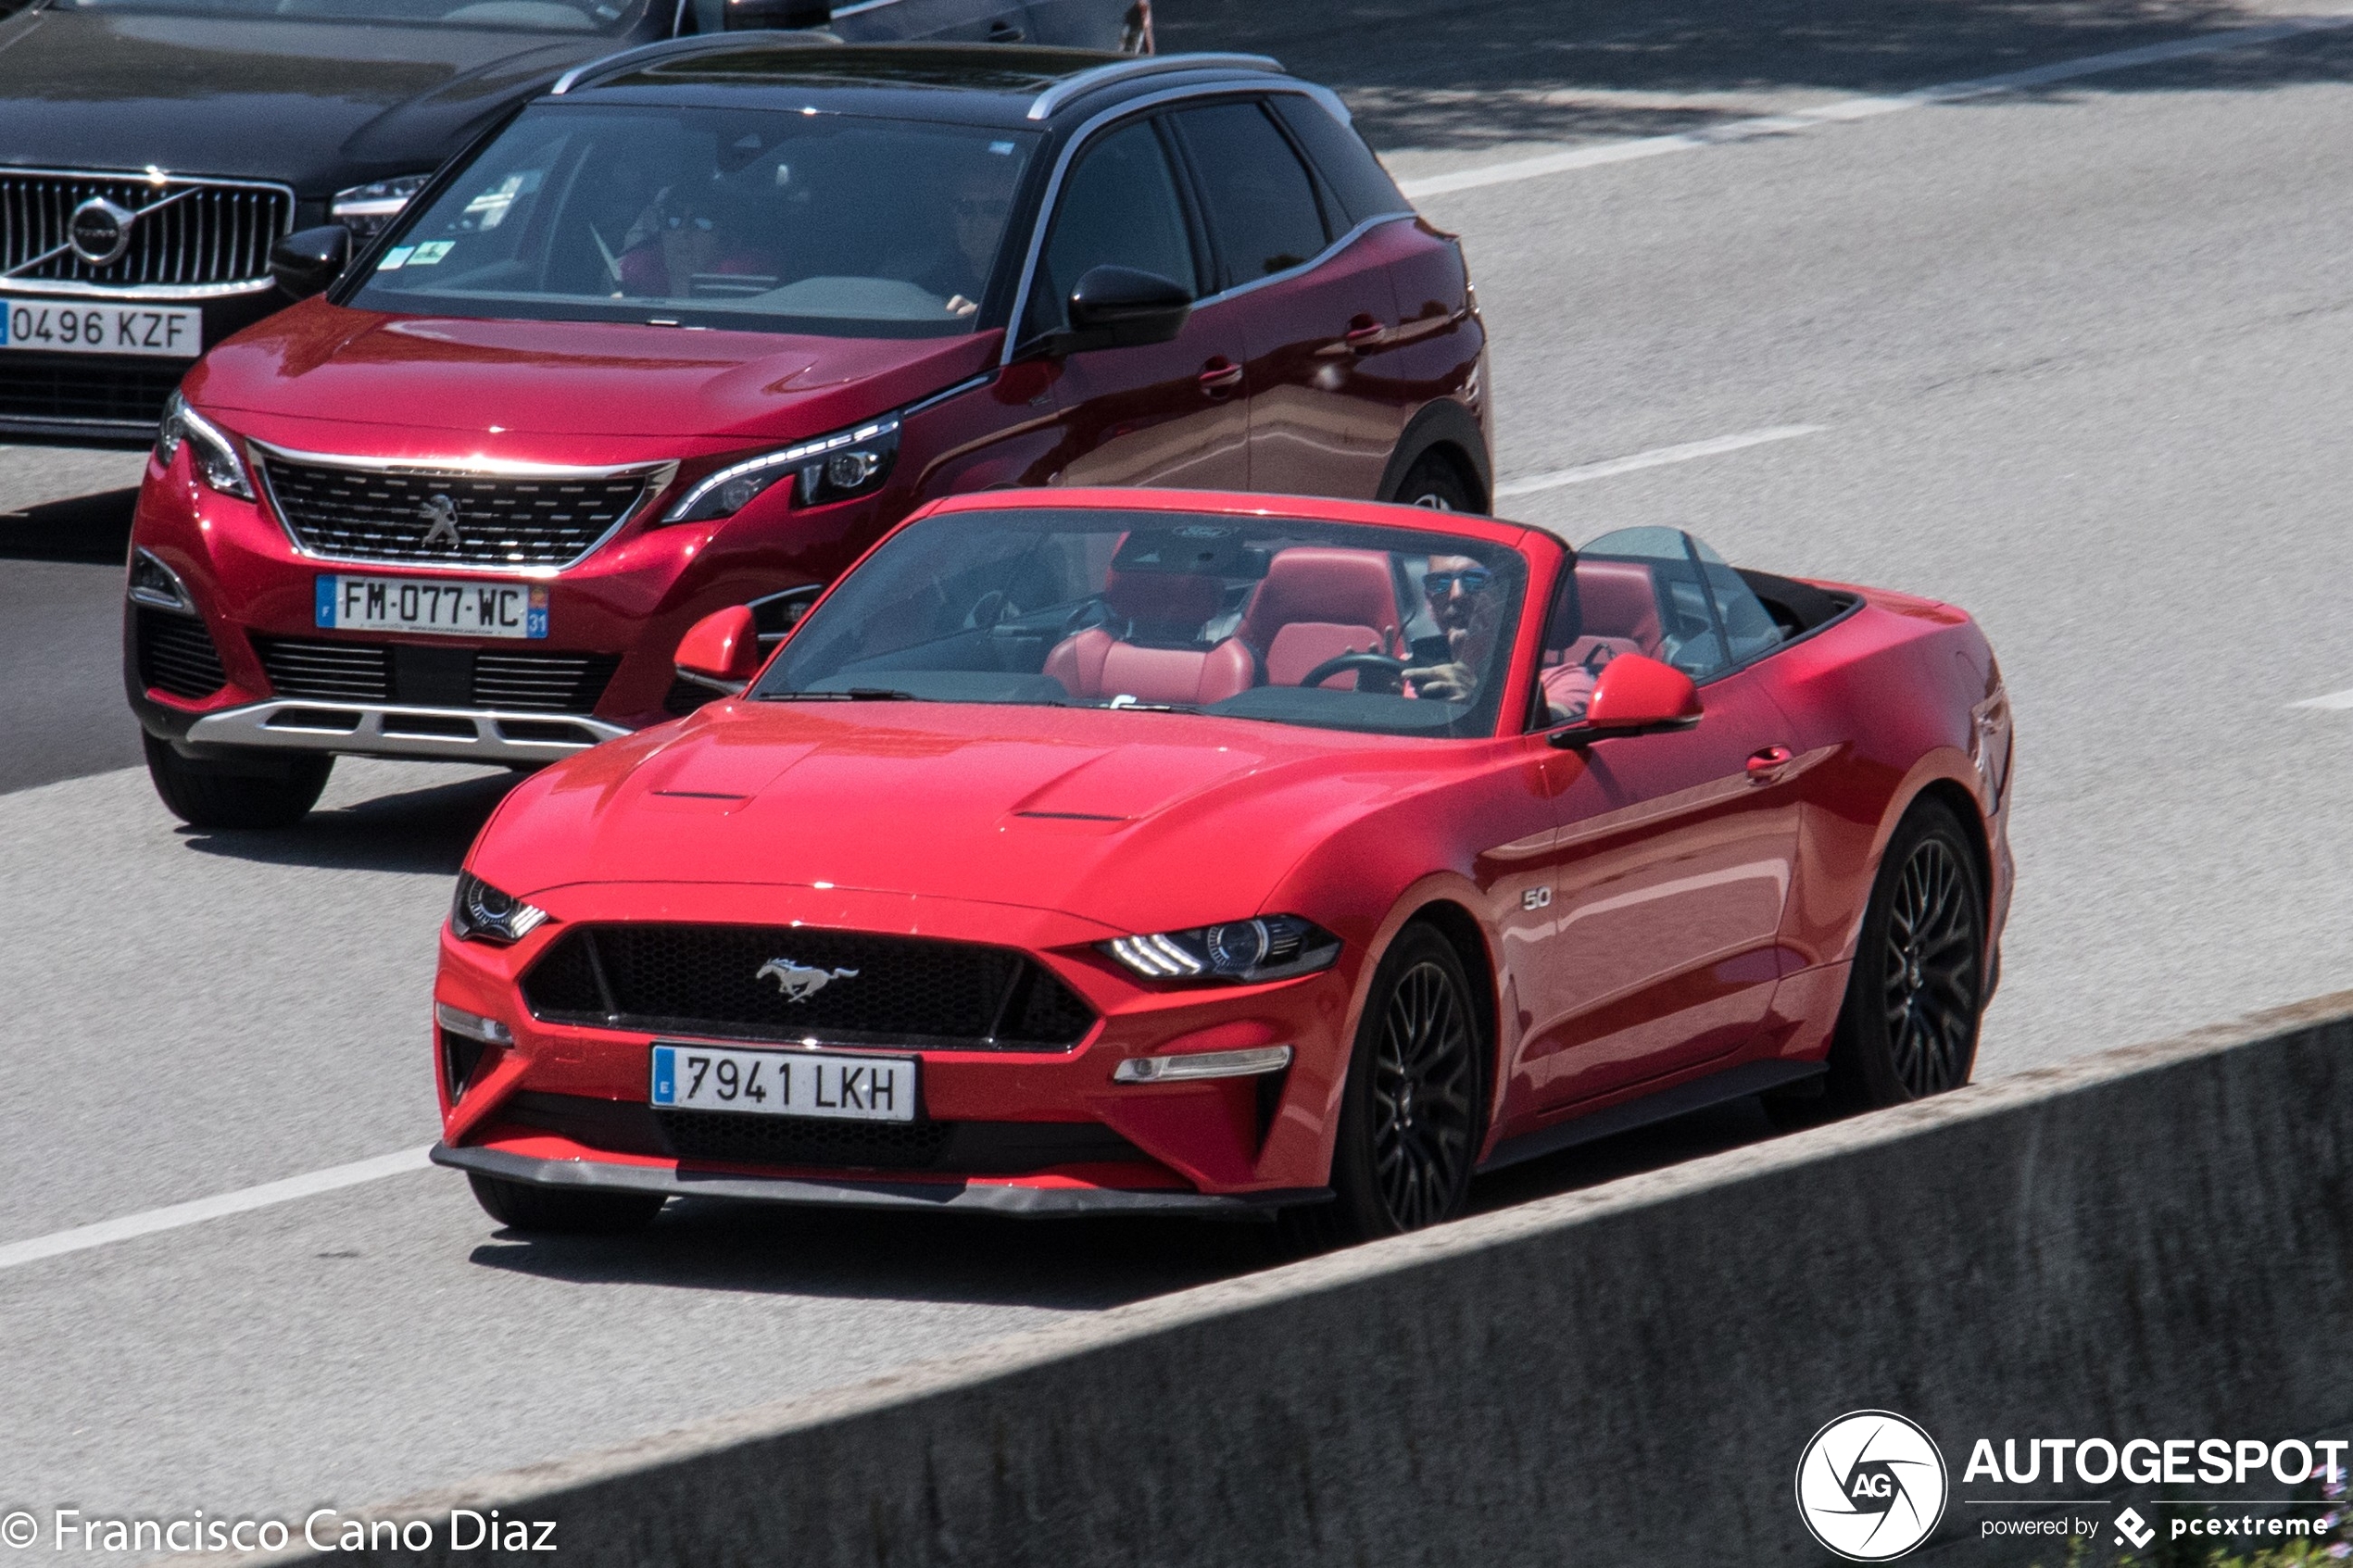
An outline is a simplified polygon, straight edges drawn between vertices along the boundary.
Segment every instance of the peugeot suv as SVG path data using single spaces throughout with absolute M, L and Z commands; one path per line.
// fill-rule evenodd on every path
M 681 633 L 717 608 L 746 604 L 768 643 L 887 527 L 941 495 L 1013 485 L 1144 484 L 1290 492 L 1484 509 L 1490 484 L 1483 333 L 1457 244 L 1417 219 L 1329 94 L 1258 56 L 1119 56 L 975 45 L 852 47 L 776 33 L 658 44 L 570 76 L 445 171 L 356 256 L 340 227 L 295 233 L 276 253 L 287 286 L 324 292 L 226 341 L 195 366 L 168 409 L 136 511 L 126 615 L 126 680 L 164 802 L 199 826 L 284 824 L 309 809 L 337 753 L 535 765 L 686 712 L 716 694 L 672 668 Z

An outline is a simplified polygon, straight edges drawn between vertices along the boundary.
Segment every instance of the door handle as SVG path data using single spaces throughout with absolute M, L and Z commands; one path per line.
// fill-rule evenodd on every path
M 1343 336 L 1344 342 L 1353 349 L 1361 353 L 1378 346 L 1386 336 L 1388 329 L 1386 325 L 1368 314 L 1359 314 L 1352 320 Z
M 1752 783 L 1766 784 L 1779 781 L 1793 759 L 1793 754 L 1788 746 L 1774 745 L 1759 750 L 1749 757 L 1745 765 L 1747 773 Z
M 1214 399 L 1221 399 L 1240 384 L 1245 375 L 1244 368 L 1219 355 L 1209 360 L 1199 373 L 1197 380 L 1202 394 Z

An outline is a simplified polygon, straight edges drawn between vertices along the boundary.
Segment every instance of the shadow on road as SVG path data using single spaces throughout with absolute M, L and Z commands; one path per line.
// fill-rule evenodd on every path
M 1476 149 L 1503 144 L 1674 133 L 1830 96 L 1897 92 L 2277 19 L 2282 13 L 2209 0 L 2078 0 L 2070 5 L 1994 0 L 1471 0 L 1438 6 L 1422 0 L 1163 0 L 1156 12 L 1162 49 L 1245 49 L 1273 54 L 1293 69 L 1342 90 L 1372 144 L 1381 148 Z M 2206 88 L 2257 90 L 2309 82 L 2353 80 L 2353 50 L 2342 32 L 2032 90 L 2038 96 Z
M 196 852 L 275 864 L 329 869 L 447 874 L 454 877 L 475 834 L 519 776 L 502 772 L 463 778 L 447 784 L 369 798 L 314 812 L 296 827 L 282 830 L 240 832 L 181 829 L 183 843 Z
M 583 1285 L 623 1284 L 805 1296 L 1099 1310 L 1267 1268 L 1290 1259 L 1272 1225 L 1258 1223 L 1151 1220 L 1021 1221 L 989 1216 L 807 1210 L 704 1198 L 674 1201 L 649 1231 L 624 1238 L 530 1237 L 505 1231 L 470 1254 L 476 1265 Z M 1764 1139 L 1773 1132 L 1760 1109 L 1745 1100 L 1575 1149 L 1479 1179 L 1473 1188 L 1473 1210 L 1481 1212 L 1599 1184 Z
M 119 566 L 127 560 L 132 522 L 138 494 L 136 486 L 38 504 L 18 511 L 0 511 L 0 558 L 83 561 Z

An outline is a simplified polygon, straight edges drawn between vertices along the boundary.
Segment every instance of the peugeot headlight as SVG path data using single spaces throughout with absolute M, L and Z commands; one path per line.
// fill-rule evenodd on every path
M 845 499 L 878 487 L 889 471 L 899 445 L 900 421 L 892 416 L 732 464 L 698 481 L 663 515 L 663 523 L 711 521 L 732 516 L 777 483 L 798 483 L 797 505 L 808 506 Z
M 482 941 L 505 947 L 520 940 L 548 918 L 547 912 L 496 888 L 467 871 L 459 872 L 451 916 L 451 929 L 460 939 Z
M 366 183 L 337 192 L 330 202 L 330 217 L 346 226 L 357 239 L 369 239 L 384 228 L 431 179 L 431 174 L 415 174 Z
M 1100 944 L 1101 949 L 1139 975 L 1151 979 L 1254 982 L 1285 978 L 1325 969 L 1336 960 L 1340 948 L 1340 939 L 1299 916 L 1275 915 L 1185 930 L 1120 937 Z
M 167 401 L 158 431 L 156 452 L 158 463 L 168 468 L 183 443 L 189 447 L 194 466 L 205 483 L 217 491 L 249 501 L 255 499 L 255 492 L 244 464 L 228 435 L 188 406 L 176 390 Z

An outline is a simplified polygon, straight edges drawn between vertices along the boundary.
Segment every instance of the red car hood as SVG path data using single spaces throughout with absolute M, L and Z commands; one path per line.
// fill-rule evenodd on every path
M 1340 822 L 1428 779 L 1430 745 L 1276 724 L 1170 715 L 902 703 L 767 704 L 724 702 L 683 722 L 610 743 L 522 784 L 485 830 L 471 861 L 479 875 L 522 897 L 579 883 L 754 883 L 934 897 L 1064 911 L 1117 930 L 1172 929 L 1256 913 L 1278 879 Z
M 532 321 L 399 316 L 346 309 L 312 299 L 216 345 L 192 374 L 187 394 L 199 407 L 229 412 L 459 432 L 638 437 L 731 437 L 791 439 L 856 422 L 968 379 L 995 363 L 1002 334 L 923 339 L 843 338 L 573 321 Z

